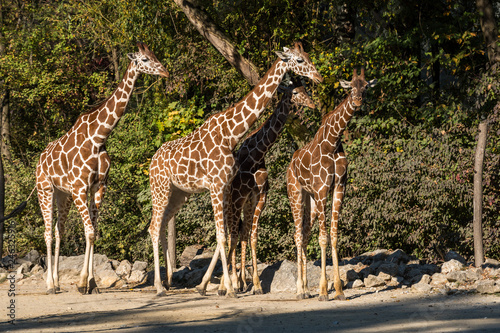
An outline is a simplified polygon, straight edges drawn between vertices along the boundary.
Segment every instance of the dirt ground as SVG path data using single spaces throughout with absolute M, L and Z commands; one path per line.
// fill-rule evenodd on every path
M 169 291 L 166 297 L 156 297 L 152 287 L 102 290 L 98 295 L 80 295 L 74 285 L 63 284 L 61 293 L 46 296 L 44 282 L 38 279 L 15 284 L 15 297 L 9 297 L 9 283 L 0 283 L 0 332 L 222 332 L 436 332 L 500 332 L 500 296 L 471 293 L 457 293 L 449 295 L 417 293 L 411 289 L 380 289 L 370 288 L 345 290 L 347 301 L 318 302 L 317 294 L 310 299 L 298 301 L 293 293 L 254 295 L 250 293 L 239 294 L 237 299 L 216 296 L 216 285 L 211 285 L 207 297 L 201 297 L 192 289 Z M 13 298 L 15 306 L 15 317 L 14 324 L 9 323 L 10 305 Z

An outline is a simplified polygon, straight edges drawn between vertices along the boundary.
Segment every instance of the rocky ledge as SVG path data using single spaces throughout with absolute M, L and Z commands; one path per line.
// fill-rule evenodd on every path
M 443 293 L 448 294 L 464 292 L 493 293 L 500 293 L 500 262 L 488 258 L 482 267 L 476 268 L 456 252 L 451 251 L 447 254 L 443 263 L 436 264 L 416 259 L 399 249 L 393 251 L 380 249 L 352 258 L 346 258 L 340 262 L 340 275 L 345 288 L 368 288 L 376 290 L 387 288 L 411 288 L 414 292 L 429 293 Z M 152 286 L 154 273 L 152 265 L 142 261 L 135 261 L 133 264 L 127 260 L 117 261 L 100 254 L 94 254 L 96 282 L 101 289 Z M 191 288 L 200 283 L 214 252 L 199 245 L 187 247 L 179 259 L 181 267 L 176 269 L 173 275 L 173 288 Z M 297 267 L 295 262 L 285 260 L 269 265 L 260 262 L 258 267 L 264 292 L 278 293 L 283 292 L 295 292 L 296 285 Z M 34 250 L 22 259 L 17 259 L 12 271 L 16 274 L 17 283 L 22 284 L 29 280 L 45 279 L 45 258 Z M 59 274 L 61 283 L 77 283 L 83 262 L 83 255 L 70 257 L 61 256 Z M 320 271 L 320 261 L 310 262 L 307 267 L 309 286 L 313 294 L 319 285 Z M 0 283 L 5 282 L 8 272 L 6 266 L 13 258 L 6 256 L 0 263 Z M 219 263 L 215 270 L 212 289 L 218 283 L 222 270 Z M 331 283 L 332 266 L 331 261 L 327 267 L 328 276 Z M 248 265 L 247 270 L 251 272 L 252 267 Z M 163 267 L 162 275 L 166 274 Z M 251 279 L 248 284 L 251 288 Z

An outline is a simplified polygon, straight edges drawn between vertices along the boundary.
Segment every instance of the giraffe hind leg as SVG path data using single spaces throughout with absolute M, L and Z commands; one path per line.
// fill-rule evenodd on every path
M 60 191 L 56 190 L 54 194 L 55 194 L 55 200 L 57 204 L 57 221 L 54 232 L 55 239 L 54 266 L 53 274 L 54 286 L 56 292 L 60 290 L 59 276 L 58 274 L 59 264 L 60 244 L 61 238 L 64 234 L 64 228 L 68 213 L 71 207 L 72 199 L 70 195 Z

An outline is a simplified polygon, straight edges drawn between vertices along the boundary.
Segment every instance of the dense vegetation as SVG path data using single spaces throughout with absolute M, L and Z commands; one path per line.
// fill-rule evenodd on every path
M 500 91 L 500 75 L 496 67 L 490 67 L 474 0 L 280 1 L 212 1 L 198 0 L 198 4 L 262 75 L 275 59 L 274 51 L 300 40 L 325 79 L 323 84 L 309 87 L 319 109 L 303 110 L 293 119 L 267 157 L 270 174 L 270 190 L 266 208 L 261 218 L 258 251 L 259 259 L 267 261 L 294 257 L 293 222 L 286 193 L 285 170 L 294 151 L 315 134 L 323 114 L 333 109 L 346 94 L 337 82 L 351 77 L 354 68 L 365 66 L 367 79 L 378 78 L 378 83 L 368 94 L 365 104 L 350 124 L 344 140 L 349 162 L 349 180 L 340 223 L 339 249 L 342 256 L 355 255 L 374 248 L 401 248 L 407 252 L 437 260 L 451 248 L 468 256 L 472 254 L 472 178 L 478 122 L 486 118 L 491 119 L 485 162 L 483 220 L 486 257 L 500 258 L 500 128 L 497 120 Z M 252 88 L 245 80 L 190 23 L 173 1 L 128 0 L 124 1 L 57 1 L 15 0 L 0 2 L 0 97 L 2 104 L 3 163 L 6 175 L 6 213 L 25 200 L 35 185 L 34 171 L 39 155 L 48 143 L 65 133 L 81 114 L 107 97 L 116 87 L 128 63 L 127 53 L 136 51 L 135 41 L 144 41 L 171 73 L 169 80 L 141 74 L 125 115 L 106 143 L 112 161 L 108 187 L 100 217 L 97 251 L 113 258 L 151 260 L 152 251 L 147 229 L 151 213 L 148 173 L 150 159 L 163 142 L 184 136 L 198 126 L 212 113 L 224 110 Z M 215 244 L 215 230 L 209 196 L 205 193 L 193 196 L 177 216 L 178 251 L 191 244 L 200 243 L 209 246 Z M 32 197 L 26 210 L 17 219 L 17 249 L 22 253 L 34 248 L 45 252 L 43 220 L 36 199 Z M 74 208 L 70 214 L 62 246 L 63 255 L 83 253 L 85 243 L 82 222 Z M 312 257 L 318 256 L 317 231 L 308 248 Z M 496 3 L 496 18 L 499 23 L 500 7 Z

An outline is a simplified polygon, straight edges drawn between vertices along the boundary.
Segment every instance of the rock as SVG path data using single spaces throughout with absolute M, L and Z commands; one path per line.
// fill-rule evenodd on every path
M 97 281 L 99 288 L 109 288 L 115 286 L 116 284 L 120 279 L 120 278 L 115 272 L 113 269 L 111 262 L 107 263 L 99 266 L 95 273 Z
M 415 290 L 419 292 L 427 293 L 431 291 L 432 289 L 432 288 L 429 284 L 421 282 L 416 284 L 415 284 L 411 287 Z
M 352 284 L 352 288 L 360 288 L 365 286 L 362 280 L 360 279 L 356 279 Z
M 435 273 L 440 272 L 440 267 L 434 264 L 423 264 L 425 265 L 420 265 L 419 269 L 423 274 L 427 274 L 431 275 Z
M 197 244 L 195 245 L 187 246 L 183 251 L 179 259 L 180 266 L 189 266 L 191 261 L 198 255 L 202 254 L 204 249 L 205 248 L 201 245 Z
M 465 271 L 452 271 L 447 274 L 446 275 L 449 282 L 456 282 L 460 284 L 464 283 L 466 280 L 466 275 Z
M 287 292 L 296 292 L 297 267 L 298 266 L 294 263 L 285 259 L 280 265 L 278 270 L 275 272 L 274 277 L 272 281 L 270 286 L 270 290 L 272 293 Z
M 397 249 L 387 256 L 385 260 L 386 262 L 393 263 L 397 265 L 401 264 L 402 263 L 406 264 L 410 259 L 408 255 L 402 250 L 401 249 Z
M 432 275 L 432 280 L 430 284 L 433 287 L 440 287 L 445 285 L 448 281 L 447 276 L 444 274 L 440 273 L 436 273 Z
M 384 272 L 380 272 L 377 276 L 383 280 L 386 281 L 390 281 L 392 277 L 392 276 Z
M 195 256 L 188 264 L 190 268 L 194 270 L 203 268 L 209 265 L 211 261 L 214 254 L 214 251 L 208 249 L 204 249 L 202 253 Z M 180 264 L 183 265 L 183 263 Z
M 481 279 L 482 277 L 483 272 L 482 268 L 478 268 L 472 267 L 465 271 L 466 279 L 469 281 L 476 281 Z
M 478 281 L 475 285 L 476 290 L 480 293 L 487 294 L 500 292 L 500 285 L 499 285 L 492 280 L 487 279 L 489 280 L 482 280 Z
M 30 262 L 25 262 L 19 266 L 16 271 L 17 274 L 20 275 L 24 274 L 29 273 L 32 265 Z
M 454 251 L 449 251 L 445 256 L 445 261 L 448 261 L 453 259 L 458 261 L 464 265 L 466 264 L 466 260 L 461 255 Z
M 127 278 L 130 274 L 132 270 L 132 264 L 127 260 L 122 260 L 116 269 L 116 274 L 121 277 Z
M 135 261 L 132 267 L 132 271 L 144 271 L 146 270 L 148 265 L 147 262 L 139 261 Z
M 464 265 L 462 263 L 455 259 L 452 259 L 442 264 L 441 268 L 441 272 L 445 274 L 449 273 L 450 272 L 460 270 L 462 269 Z
M 191 270 L 184 275 L 185 285 L 187 287 L 194 287 L 201 283 L 202 280 L 204 275 L 208 268 L 209 267 L 207 267 L 199 269 Z
M 145 279 L 147 274 L 145 271 L 137 270 L 133 270 L 127 280 L 128 283 L 140 283 Z
M 40 257 L 40 255 L 38 251 L 36 250 L 32 250 L 22 259 L 29 261 L 34 264 L 37 263 L 37 262 Z
M 490 267 L 499 268 L 500 266 L 500 261 L 491 258 L 487 258 L 484 262 L 483 267 Z
M 370 274 L 364 279 L 364 283 L 366 287 L 374 287 L 383 286 L 385 285 L 385 281 L 381 278 L 377 276 Z
M 110 260 L 110 261 L 113 269 L 115 270 L 119 267 L 120 263 L 120 261 L 113 259 Z
M 391 276 L 397 276 L 399 271 L 399 267 L 396 263 L 390 262 L 385 262 L 379 266 L 377 270 L 379 273 L 382 272 L 387 274 Z
M 44 270 L 42 266 L 38 264 L 36 264 L 31 270 L 30 272 L 32 275 L 43 274 Z

